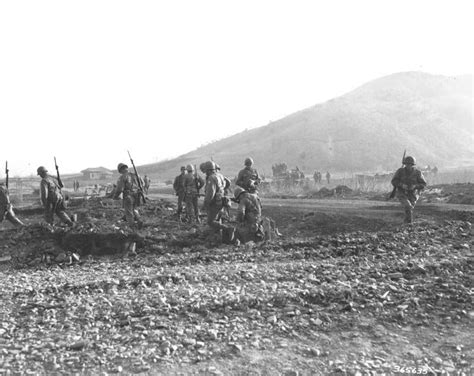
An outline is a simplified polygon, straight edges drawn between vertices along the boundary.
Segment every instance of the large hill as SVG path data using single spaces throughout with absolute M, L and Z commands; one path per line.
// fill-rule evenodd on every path
M 265 126 L 242 132 L 199 148 L 170 161 L 141 166 L 140 171 L 166 179 L 176 175 L 180 166 L 188 163 L 197 164 L 212 158 L 221 165 L 223 172 L 229 176 L 235 175 L 242 166 L 245 156 L 252 156 L 259 171 L 270 174 L 272 164 L 284 162 L 291 168 L 297 166 L 303 171 L 312 173 L 315 169 L 336 172 L 391 171 L 398 166 L 404 149 L 416 157 L 420 165 L 436 165 L 440 167 L 474 165 L 474 146 L 472 75 L 449 77 L 416 72 L 404 72 L 376 79 L 342 96 L 300 111 Z

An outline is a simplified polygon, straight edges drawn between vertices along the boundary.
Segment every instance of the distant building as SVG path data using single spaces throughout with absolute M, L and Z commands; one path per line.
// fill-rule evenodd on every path
M 83 173 L 83 178 L 89 180 L 94 180 L 107 179 L 112 177 L 113 176 L 113 172 L 103 167 L 98 167 L 96 168 L 89 168 L 81 171 L 82 175 Z

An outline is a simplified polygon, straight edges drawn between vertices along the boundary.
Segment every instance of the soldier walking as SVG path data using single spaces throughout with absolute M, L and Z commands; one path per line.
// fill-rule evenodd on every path
M 139 210 L 137 209 L 140 204 L 140 195 L 137 175 L 128 171 L 128 165 L 119 162 L 117 169 L 121 175 L 118 179 L 113 198 L 118 200 L 121 193 L 122 195 L 123 203 L 123 207 L 125 211 L 125 218 L 128 224 L 132 229 L 137 227 L 140 228 L 143 224 L 140 218 Z
M 0 224 L 5 218 L 14 225 L 18 227 L 19 226 L 24 226 L 24 224 L 21 220 L 17 218 L 13 210 L 13 207 L 10 201 L 9 193 L 8 189 L 2 181 L 0 184 Z
M 181 170 L 181 174 L 177 176 L 176 176 L 174 181 L 173 186 L 175 193 L 178 198 L 178 206 L 177 211 L 178 217 L 181 215 L 183 207 L 184 195 L 184 189 L 183 180 L 186 173 L 186 167 L 182 165 Z
M 251 157 L 247 157 L 244 162 L 245 168 L 239 171 L 238 176 L 236 181 L 236 185 L 241 187 L 246 190 L 250 192 L 255 192 L 260 181 L 261 180 L 258 173 L 256 169 L 252 167 L 253 163 L 253 159 Z
M 54 220 L 54 214 L 56 214 L 61 221 L 69 226 L 73 225 L 72 221 L 69 217 L 66 212 L 65 200 L 58 182 L 52 177 L 48 173 L 47 169 L 41 165 L 37 170 L 37 175 L 41 176 L 40 189 L 40 196 L 41 202 L 45 210 L 45 221 L 50 224 L 53 224 Z
M 394 175 L 390 183 L 396 188 L 396 196 L 405 210 L 405 223 L 412 223 L 413 219 L 413 210 L 420 195 L 420 191 L 426 187 L 427 183 L 423 176 L 422 172 L 418 169 L 414 167 L 416 163 L 415 158 L 408 155 L 403 161 L 404 167 L 399 168 Z
M 184 175 L 183 182 L 183 186 L 185 199 L 187 219 L 192 223 L 193 217 L 197 223 L 200 223 L 198 201 L 199 194 L 199 190 L 205 185 L 204 180 L 197 173 L 195 173 L 193 165 L 188 164 L 186 167 L 187 174 Z

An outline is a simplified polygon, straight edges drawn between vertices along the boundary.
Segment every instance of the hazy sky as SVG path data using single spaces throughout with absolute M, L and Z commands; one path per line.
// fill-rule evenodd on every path
M 53 156 L 57 157 L 63 172 L 75 172 L 87 167 L 105 166 L 113 169 L 120 161 L 127 161 L 126 149 L 131 151 L 136 163 L 143 164 L 181 155 L 207 142 L 233 134 L 245 129 L 264 125 L 299 110 L 343 94 L 370 80 L 395 72 L 416 70 L 445 75 L 473 73 L 474 62 L 473 43 L 474 28 L 470 1 L 333 0 L 319 1 L 259 1 L 192 0 L 186 1 L 84 1 L 19 1 L 0 1 L 0 114 L 1 134 L 0 161 L 8 159 L 12 175 L 35 173 L 39 164 L 53 169 Z

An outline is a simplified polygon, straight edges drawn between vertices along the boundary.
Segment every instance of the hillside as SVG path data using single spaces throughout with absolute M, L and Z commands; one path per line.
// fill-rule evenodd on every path
M 376 79 L 342 96 L 300 111 L 265 126 L 242 132 L 227 138 L 199 148 L 173 160 L 142 166 L 140 171 L 166 179 L 175 176 L 180 166 L 188 163 L 197 164 L 212 157 L 220 164 L 224 174 L 234 176 L 242 166 L 244 158 L 248 155 L 253 156 L 257 169 L 270 175 L 272 164 L 284 162 L 291 168 L 297 166 L 309 174 L 315 170 L 339 172 L 388 171 L 397 168 L 404 149 L 416 157 L 420 165 L 444 167 L 460 166 L 474 163 L 474 151 L 472 75 L 449 77 L 416 72 L 404 72 Z

